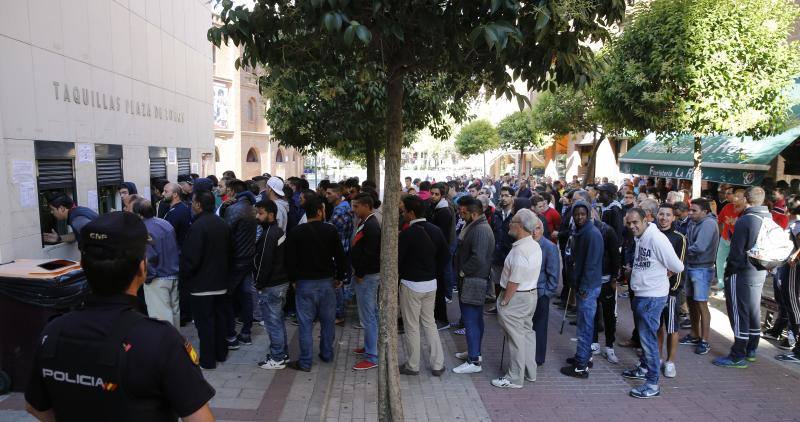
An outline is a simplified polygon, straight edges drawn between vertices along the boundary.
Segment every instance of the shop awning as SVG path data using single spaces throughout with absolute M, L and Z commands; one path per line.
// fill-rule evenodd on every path
M 772 160 L 794 141 L 800 138 L 800 125 L 777 135 L 756 140 L 749 137 L 735 137 L 715 136 L 702 139 L 703 158 L 701 165 L 703 180 L 740 185 L 754 185 L 760 183 L 769 169 Z M 654 134 L 650 134 L 628 151 L 620 160 L 620 171 L 624 173 L 691 180 L 693 172 L 693 139 L 689 136 L 676 137 L 668 140 L 660 139 Z

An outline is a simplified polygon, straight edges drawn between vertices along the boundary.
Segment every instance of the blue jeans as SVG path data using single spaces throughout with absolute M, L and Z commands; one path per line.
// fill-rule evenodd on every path
M 453 287 L 456 285 L 455 274 L 453 270 L 453 257 L 455 253 L 456 249 L 456 240 L 449 246 L 449 253 L 447 256 L 447 261 L 444 268 L 443 274 L 445 282 L 446 289 L 445 290 L 445 298 L 452 300 Z
M 469 358 L 470 362 L 478 362 L 481 355 L 481 344 L 484 330 L 483 307 L 479 305 L 471 305 L 460 302 L 461 315 L 465 330 L 465 334 Z
M 333 359 L 333 345 L 335 334 L 335 320 L 336 296 L 332 278 L 316 280 L 298 280 L 296 284 L 296 305 L 299 328 L 298 332 L 300 351 L 299 366 L 303 368 L 310 368 L 312 363 L 313 341 L 312 335 L 314 320 L 318 318 L 321 326 L 320 341 L 320 358 L 327 363 Z
M 233 293 L 228 293 L 229 298 L 227 311 L 228 317 L 228 332 L 227 334 L 228 340 L 232 341 L 237 338 L 235 320 L 235 303 L 239 304 L 240 317 L 242 321 L 242 327 L 239 333 L 244 336 L 250 336 L 253 322 L 253 303 L 251 291 L 253 284 L 253 278 L 252 273 L 246 272 L 245 274 L 239 275 L 231 275 L 237 279 L 232 283 L 234 291 Z
M 378 364 L 377 340 L 378 332 L 378 314 L 377 297 L 380 280 L 380 273 L 365 275 L 360 283 L 353 279 L 351 284 L 357 297 L 358 311 L 360 321 L 363 327 L 364 338 L 365 360 Z
M 285 283 L 280 285 L 264 288 L 259 293 L 259 302 L 266 330 L 269 336 L 269 355 L 276 359 L 280 359 L 288 354 L 286 329 L 284 323 L 284 314 L 283 309 L 286 299 L 289 283 Z
M 351 274 L 349 269 L 344 278 L 342 287 L 335 289 L 336 298 L 335 315 L 336 319 L 341 319 L 345 317 L 346 309 L 346 303 L 352 298 L 353 294 L 352 287 L 350 283 L 350 278 Z M 350 269 L 350 255 L 348 251 L 345 255 L 346 267 Z
M 599 297 L 601 286 L 586 289 L 580 288 L 576 296 L 577 338 L 577 345 L 575 358 L 577 366 L 582 367 L 586 367 L 592 355 L 591 349 L 591 345 L 594 332 L 594 322 L 597 306 L 597 298 Z
M 633 300 L 633 307 L 634 317 L 638 323 L 639 338 L 643 352 L 640 358 L 640 366 L 647 368 L 646 383 L 652 385 L 658 385 L 660 368 L 660 360 L 657 336 L 660 324 L 661 315 L 667 301 L 667 296 L 659 297 L 642 297 L 636 296 Z
M 687 284 L 686 282 L 687 297 L 691 297 L 695 301 L 709 302 L 710 289 L 712 280 L 716 281 L 715 275 L 715 271 L 713 267 L 707 267 L 705 268 L 687 268 L 686 270 Z

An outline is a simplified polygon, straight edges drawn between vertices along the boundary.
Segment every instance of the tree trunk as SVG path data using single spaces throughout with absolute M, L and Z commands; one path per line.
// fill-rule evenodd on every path
M 380 421 L 400 422 L 404 419 L 400 392 L 399 369 L 397 350 L 398 339 L 397 328 L 398 304 L 398 234 L 400 191 L 400 173 L 402 138 L 402 107 L 404 99 L 403 76 L 395 74 L 390 76 L 387 86 L 387 111 L 386 115 L 387 135 L 385 158 L 385 170 L 380 270 L 381 276 L 381 283 L 379 303 L 379 325 L 378 348 L 379 361 L 378 386 L 378 416 Z
M 367 170 L 366 179 L 370 180 L 374 182 L 378 185 L 380 181 L 380 176 L 379 157 L 377 151 L 376 142 L 373 138 L 366 139 L 366 166 Z
M 692 199 L 699 198 L 701 197 L 702 173 L 701 167 L 702 159 L 702 145 L 700 136 L 695 135 L 694 139 L 693 164 L 692 189 Z
M 518 173 L 518 177 L 520 180 L 523 176 L 525 169 L 524 152 L 524 148 L 520 148 L 519 158 Z
M 595 135 L 595 139 L 593 141 L 592 152 L 590 153 L 589 160 L 584 177 L 584 183 L 594 182 L 595 175 L 596 171 L 596 156 L 600 145 L 605 138 L 605 134 L 600 134 L 599 140 Z

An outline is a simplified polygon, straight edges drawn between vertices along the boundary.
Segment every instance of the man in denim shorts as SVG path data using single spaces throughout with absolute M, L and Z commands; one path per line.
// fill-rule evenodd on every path
M 715 278 L 715 272 L 714 268 L 719 240 L 719 230 L 716 219 L 710 212 L 709 202 L 702 198 L 695 198 L 691 203 L 689 214 L 691 221 L 687 230 L 686 273 L 686 294 L 690 312 L 691 332 L 679 340 L 680 344 L 695 346 L 695 354 L 707 354 L 711 348 L 708 342 L 710 331 L 710 315 L 708 304 L 711 283 Z

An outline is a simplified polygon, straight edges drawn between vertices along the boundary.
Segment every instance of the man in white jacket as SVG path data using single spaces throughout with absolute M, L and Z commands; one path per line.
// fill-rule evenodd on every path
M 659 352 L 657 342 L 657 334 L 660 323 L 660 317 L 665 305 L 670 288 L 669 277 L 673 274 L 682 272 L 684 267 L 668 239 L 655 224 L 645 221 L 646 212 L 640 208 L 631 208 L 626 215 L 626 225 L 634 236 L 636 244 L 630 283 L 630 287 L 635 293 L 632 304 L 643 352 L 638 367 L 623 371 L 623 376 L 627 378 L 645 380 L 645 383 L 630 390 L 630 396 L 637 398 L 652 398 L 660 395 L 659 380 Z

